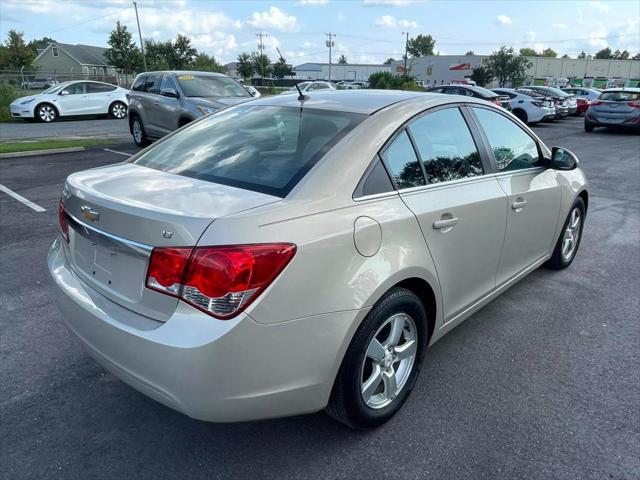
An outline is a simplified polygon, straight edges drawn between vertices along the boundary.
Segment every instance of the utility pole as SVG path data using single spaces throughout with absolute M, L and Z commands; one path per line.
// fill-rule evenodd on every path
M 332 63 L 332 49 L 335 45 L 335 43 L 332 39 L 337 35 L 330 33 L 332 32 L 329 32 L 325 34 L 327 35 L 326 45 L 329 49 L 329 73 L 328 80 L 331 81 Z
M 269 35 L 266 33 L 260 32 L 255 34 L 255 36 L 259 38 L 259 42 L 258 45 L 260 53 L 260 71 L 261 79 L 264 79 L 264 68 L 262 63 L 263 57 L 263 52 L 264 46 L 263 41 L 263 37 L 267 37 Z
M 408 48 L 409 32 L 402 32 L 403 35 L 406 35 L 405 45 L 404 64 L 404 76 L 407 76 L 407 64 L 408 52 Z
M 141 30 L 138 13 L 137 4 L 134 0 L 133 3 L 136 15 L 137 24 L 142 55 L 144 68 L 145 73 L 147 70 L 146 56 L 145 55 L 143 40 L 141 32 Z

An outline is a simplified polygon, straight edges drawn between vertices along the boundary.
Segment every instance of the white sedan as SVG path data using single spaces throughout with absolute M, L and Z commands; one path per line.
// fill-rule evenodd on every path
M 297 84 L 297 86 L 303 94 L 315 91 L 321 91 L 337 90 L 334 84 L 330 82 L 322 81 L 309 81 L 307 82 L 302 82 Z M 281 93 L 285 95 L 288 94 L 297 94 L 298 90 L 295 85 L 288 90 Z
M 51 122 L 60 117 L 67 116 L 96 115 L 109 114 L 112 118 L 121 119 L 127 116 L 128 101 L 126 96 L 128 90 L 111 84 L 93 81 L 72 81 L 53 86 L 41 93 L 19 98 L 10 105 L 11 116 L 15 118 L 34 119 L 43 122 Z

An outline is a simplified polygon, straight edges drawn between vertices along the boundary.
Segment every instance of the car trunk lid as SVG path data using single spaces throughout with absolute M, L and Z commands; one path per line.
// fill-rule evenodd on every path
M 167 320 L 175 309 L 177 300 L 144 287 L 151 248 L 158 246 L 195 246 L 204 230 L 217 218 L 278 201 L 279 197 L 177 175 L 128 163 L 76 173 L 68 177 L 62 198 L 69 225 L 69 243 L 66 248 L 72 269 L 89 285 L 120 305 L 142 314 L 161 321 Z

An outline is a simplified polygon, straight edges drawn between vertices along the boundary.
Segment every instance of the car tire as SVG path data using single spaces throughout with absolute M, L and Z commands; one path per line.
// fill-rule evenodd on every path
M 127 114 L 127 105 L 120 101 L 116 101 L 111 104 L 109 108 L 109 114 L 110 118 L 117 119 L 122 119 L 126 118 Z
M 385 294 L 369 312 L 355 334 L 346 352 L 335 381 L 327 409 L 329 415 L 350 428 L 365 429 L 379 426 L 391 419 L 403 405 L 414 386 L 421 368 L 427 344 L 427 316 L 423 303 L 413 292 L 405 288 L 395 287 Z
M 589 124 L 586 124 L 585 122 L 584 128 L 586 132 L 593 132 L 594 128 L 594 126 Z
M 513 114 L 520 120 L 524 123 L 527 124 L 528 122 L 528 116 L 526 112 L 524 110 L 520 109 L 517 109 L 513 111 Z
M 134 142 L 140 147 L 144 147 L 148 146 L 151 142 L 148 138 L 145 131 L 143 124 L 139 116 L 136 115 L 133 119 L 131 125 L 131 131 L 133 138 Z
M 37 106 L 35 110 L 35 115 L 36 119 L 40 122 L 46 123 L 50 123 L 56 121 L 59 116 L 57 109 L 53 105 L 46 103 L 44 103 Z
M 581 240 L 586 212 L 584 200 L 580 197 L 578 197 L 571 208 L 568 215 L 554 249 L 552 256 L 546 264 L 550 269 L 559 270 L 566 268 L 572 263 L 579 248 Z

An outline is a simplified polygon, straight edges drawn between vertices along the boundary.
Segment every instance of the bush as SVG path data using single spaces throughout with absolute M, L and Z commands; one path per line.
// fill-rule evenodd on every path
M 16 99 L 24 95 L 19 90 L 12 86 L 7 84 L 0 84 L 0 122 L 6 122 L 11 120 L 11 117 L 9 105 Z
M 423 90 L 415 84 L 415 78 L 406 75 L 400 76 L 396 76 L 389 72 L 374 72 L 369 78 L 369 88 L 376 89 L 412 90 Z

